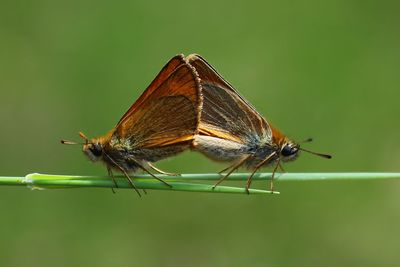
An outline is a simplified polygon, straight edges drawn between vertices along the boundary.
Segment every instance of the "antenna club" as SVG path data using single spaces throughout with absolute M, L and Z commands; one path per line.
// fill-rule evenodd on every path
M 61 140 L 61 144 L 70 145 L 75 145 L 79 144 L 79 143 L 72 141 L 65 140 Z
M 301 150 L 312 154 L 318 156 L 328 159 L 331 159 L 332 157 L 331 155 L 319 153 L 308 150 L 303 148 L 298 148 Z

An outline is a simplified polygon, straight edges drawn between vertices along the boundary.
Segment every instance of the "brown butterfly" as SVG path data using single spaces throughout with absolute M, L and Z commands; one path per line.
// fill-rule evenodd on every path
M 170 186 L 169 184 L 156 177 L 147 170 L 147 166 L 159 173 L 168 174 L 155 167 L 150 163 L 178 154 L 191 146 L 195 133 L 196 135 L 201 106 L 200 83 L 195 70 L 186 60 L 182 54 L 171 59 L 165 66 L 139 98 L 122 117 L 115 127 L 104 136 L 88 139 L 83 133 L 79 134 L 86 141 L 83 145 L 83 151 L 92 162 L 101 161 L 105 163 L 109 173 L 117 187 L 111 170 L 116 170 L 123 173 L 140 196 L 140 194 L 129 174 L 139 169 L 146 171 L 155 178 Z M 73 142 L 63 140 L 63 144 L 77 144 Z
M 273 192 L 273 177 L 280 163 L 296 159 L 301 150 L 326 158 L 331 158 L 331 156 L 313 152 L 300 148 L 299 144 L 293 141 L 288 138 L 264 119 L 249 102 L 244 99 L 218 72 L 199 55 L 190 55 L 187 59 L 191 65 L 195 68 L 201 81 L 201 89 L 203 100 L 203 104 L 200 116 L 200 122 L 198 128 L 198 133 L 195 138 L 193 145 L 194 149 L 202 153 L 212 159 L 220 161 L 232 162 L 231 166 L 222 171 L 230 171 L 215 184 L 216 186 L 229 176 L 231 173 L 243 165 L 254 171 L 248 178 L 246 188 L 248 190 L 251 184 L 252 178 L 259 168 L 269 165 L 275 164 L 270 185 Z

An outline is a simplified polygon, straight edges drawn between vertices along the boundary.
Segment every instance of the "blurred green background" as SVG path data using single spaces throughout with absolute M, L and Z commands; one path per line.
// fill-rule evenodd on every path
M 169 59 L 177 53 L 199 53 L 218 69 L 263 115 L 295 141 L 314 136 L 315 142 L 305 145 L 309 149 L 334 155 L 332 161 L 304 154 L 295 162 L 285 165 L 287 172 L 399 171 L 400 156 L 399 143 L 400 28 L 399 1 L 173 1 L 4 1 L 0 3 L 0 62 L 1 175 L 24 175 L 31 172 L 59 174 L 106 174 L 105 166 L 90 163 L 77 147 L 59 145 L 60 138 L 79 140 L 77 132 L 82 131 L 91 137 L 107 133 Z M 288 182 L 276 183 L 281 196 L 232 195 L 152 191 L 141 199 L 133 191 L 121 190 L 114 195 L 107 189 L 89 189 L 32 191 L 22 188 L 0 187 L 1 218 L 0 223 L 0 266 L 395 266 L 399 264 L 400 181 L 388 181 Z M 219 171 L 227 165 L 214 163 L 192 151 L 156 164 L 162 169 L 186 173 Z M 265 181 L 254 186 L 266 187 Z

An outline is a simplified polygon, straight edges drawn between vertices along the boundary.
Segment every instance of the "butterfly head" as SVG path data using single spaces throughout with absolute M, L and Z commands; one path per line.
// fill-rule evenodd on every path
M 103 147 L 102 143 L 101 138 L 94 138 L 90 140 L 82 133 L 78 134 L 86 141 L 83 145 L 83 150 L 84 154 L 86 154 L 91 161 L 94 162 L 101 160 L 103 156 Z
M 285 140 L 281 146 L 280 150 L 280 154 L 284 162 L 285 161 L 290 161 L 296 159 L 296 158 L 299 154 L 300 150 L 317 156 L 329 159 L 333 157 L 331 155 L 319 153 L 308 150 L 301 147 L 299 143 L 296 143 L 288 139 L 285 139 Z M 305 139 L 302 143 L 311 142 L 313 140 L 310 138 L 306 140 Z
M 291 161 L 296 159 L 299 154 L 300 146 L 299 144 L 293 141 L 288 138 L 277 129 L 272 127 L 271 126 L 272 132 L 272 140 L 274 144 L 276 149 L 276 153 L 278 154 L 280 159 L 283 161 Z
M 92 140 L 86 144 L 83 145 L 83 150 L 84 154 L 86 154 L 91 161 L 95 162 L 101 160 L 103 155 L 103 148 L 100 142 L 97 141 L 99 140 L 94 139 Z
M 285 161 L 291 161 L 295 159 L 296 159 L 299 154 L 300 149 L 300 145 L 290 140 L 287 140 L 281 145 L 280 150 L 280 155 L 282 160 Z
M 79 133 L 80 137 L 84 139 L 84 143 L 72 142 L 74 141 L 61 140 L 62 145 L 63 144 L 67 144 L 74 145 L 79 144 L 83 145 L 83 151 L 85 155 L 87 155 L 90 160 L 94 162 L 101 160 L 103 156 L 103 143 L 102 138 L 96 138 L 89 140 L 82 132 Z

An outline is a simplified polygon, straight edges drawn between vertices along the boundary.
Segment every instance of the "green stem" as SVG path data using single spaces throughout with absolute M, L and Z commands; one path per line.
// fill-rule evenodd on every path
M 330 180 L 360 180 L 383 179 L 400 179 L 400 173 L 364 172 L 338 172 L 336 173 L 275 173 L 274 180 L 277 181 L 307 181 Z M 165 180 L 217 180 L 222 177 L 218 174 L 183 174 L 177 177 L 165 176 L 159 176 Z M 227 180 L 246 180 L 250 175 L 250 173 L 232 173 Z M 253 176 L 252 180 L 270 180 L 272 175 L 271 173 L 258 173 Z M 148 177 L 143 175 L 139 175 L 136 177 Z
M 23 177 L 0 177 L 0 185 L 26 186 L 35 189 L 75 188 L 79 187 L 102 188 L 115 188 L 115 184 L 110 177 L 84 176 L 56 175 L 38 174 L 34 173 Z M 168 187 L 163 183 L 148 176 L 141 178 L 137 178 L 133 177 L 135 185 L 138 189 L 168 190 L 177 191 L 222 193 L 248 193 L 244 188 L 242 188 L 223 186 L 218 186 L 214 189 L 212 185 L 205 184 L 170 181 L 169 184 L 173 187 Z M 131 185 L 126 178 L 117 177 L 115 179 L 119 188 L 127 188 L 132 189 Z M 274 192 L 256 189 L 249 189 L 249 194 L 279 194 L 279 192 Z
M 364 172 L 339 172 L 335 173 L 275 173 L 274 181 L 307 181 L 330 180 L 360 180 L 383 179 L 400 179 L 400 173 Z M 216 181 L 223 177 L 219 174 L 213 173 L 206 173 L 202 174 L 182 174 L 179 176 L 156 175 L 160 178 L 166 181 Z M 225 181 L 246 181 L 250 175 L 250 173 L 232 173 Z M 107 176 L 67 176 L 63 175 L 59 178 L 68 179 L 107 179 Z M 271 173 L 256 173 L 252 179 L 255 180 L 270 180 L 272 175 Z M 135 175 L 134 178 L 138 180 L 143 179 L 151 179 L 152 177 L 146 174 L 144 175 Z M 123 178 L 123 176 L 116 176 L 119 178 Z M 52 177 L 57 177 L 59 176 L 52 175 Z M 44 174 L 42 177 L 46 177 Z
M 183 174 L 180 176 L 171 176 L 159 175 L 159 177 L 168 182 L 173 187 L 171 188 L 147 175 L 136 175 L 132 177 L 137 188 L 142 189 L 167 190 L 179 191 L 198 192 L 229 193 L 246 193 L 246 189 L 242 188 L 223 186 L 218 186 L 214 189 L 212 185 L 197 183 L 188 183 L 192 181 L 216 181 L 221 178 L 221 174 Z M 29 174 L 24 177 L 0 177 L 0 185 L 27 186 L 33 188 L 65 188 L 88 187 L 93 188 L 98 187 L 115 188 L 114 182 L 109 177 L 101 176 L 82 176 L 60 175 L 34 174 Z M 347 173 L 275 173 L 275 180 L 280 181 L 307 181 L 330 180 L 359 180 L 382 179 L 400 179 L 400 173 L 375 173 L 349 172 Z M 244 181 L 249 177 L 250 173 L 236 173 L 230 175 L 227 180 Z M 119 188 L 132 188 L 126 178 L 119 176 L 116 180 Z M 253 178 L 255 180 L 267 180 L 271 179 L 271 173 L 256 173 Z M 271 194 L 270 191 L 254 189 L 249 189 L 250 194 Z

